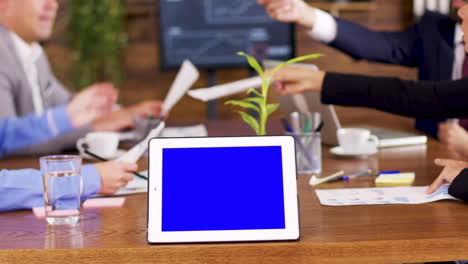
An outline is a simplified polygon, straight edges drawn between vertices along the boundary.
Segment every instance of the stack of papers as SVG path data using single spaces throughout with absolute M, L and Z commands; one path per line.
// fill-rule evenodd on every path
M 316 193 L 322 205 L 333 206 L 367 205 L 396 204 L 420 204 L 432 202 L 445 199 L 458 200 L 448 194 L 449 185 L 442 186 L 432 194 L 429 195 L 425 193 L 427 186 L 415 187 L 396 187 L 374 188 L 358 188 L 344 189 L 322 190 L 316 190 Z

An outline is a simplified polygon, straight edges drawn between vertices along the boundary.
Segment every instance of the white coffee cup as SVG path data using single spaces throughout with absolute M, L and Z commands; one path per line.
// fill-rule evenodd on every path
M 355 153 L 357 154 L 362 153 L 371 148 L 376 148 L 378 144 L 378 138 L 374 135 L 367 129 L 359 128 L 341 128 L 337 130 L 337 135 L 339 144 L 343 150 L 344 153 Z
M 115 132 L 90 132 L 85 137 L 78 140 L 76 145 L 81 154 L 85 154 L 85 148 L 90 152 L 101 157 L 106 159 L 114 157 L 117 151 L 119 142 L 119 134 Z

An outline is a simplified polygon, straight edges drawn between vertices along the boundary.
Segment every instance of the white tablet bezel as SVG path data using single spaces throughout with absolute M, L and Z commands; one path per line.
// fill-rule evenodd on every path
M 292 240 L 297 240 L 300 234 L 299 229 L 299 214 L 297 188 L 294 139 L 290 136 L 258 136 L 254 137 L 216 137 L 194 138 L 156 138 L 151 140 L 149 144 L 149 168 L 148 173 L 149 177 L 148 190 L 148 228 L 147 239 L 149 243 L 177 243 L 200 242 L 257 241 Z M 283 174 L 283 182 L 285 217 L 285 229 L 245 230 L 203 231 L 190 231 L 162 232 L 162 214 L 161 210 L 162 206 L 162 150 L 167 148 L 230 147 L 242 147 L 244 146 L 279 146 L 282 148 Z

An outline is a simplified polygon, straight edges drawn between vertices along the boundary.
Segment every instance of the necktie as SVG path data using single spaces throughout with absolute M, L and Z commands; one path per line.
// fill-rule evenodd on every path
M 464 78 L 468 77 L 468 54 L 465 53 L 465 57 L 462 68 L 462 78 Z M 459 119 L 459 125 L 466 129 L 467 131 L 468 129 L 468 118 L 461 118 L 463 119 Z

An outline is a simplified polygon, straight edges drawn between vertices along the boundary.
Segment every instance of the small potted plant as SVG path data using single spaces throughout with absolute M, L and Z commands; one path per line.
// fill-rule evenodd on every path
M 225 104 L 237 106 L 248 110 L 252 110 L 258 114 L 258 119 L 247 113 L 242 111 L 238 111 L 244 121 L 251 126 L 257 135 L 266 135 L 266 123 L 268 118 L 279 106 L 279 104 L 267 104 L 267 98 L 268 92 L 272 82 L 274 74 L 279 70 L 287 65 L 306 60 L 313 59 L 320 57 L 323 54 L 311 54 L 295 58 L 285 62 L 276 67 L 267 75 L 262 68 L 256 59 L 242 52 L 238 52 L 237 54 L 246 57 L 250 66 L 256 70 L 262 80 L 262 85 L 260 91 L 253 89 L 248 90 L 247 93 L 249 97 L 242 100 L 231 100 L 225 103 Z

